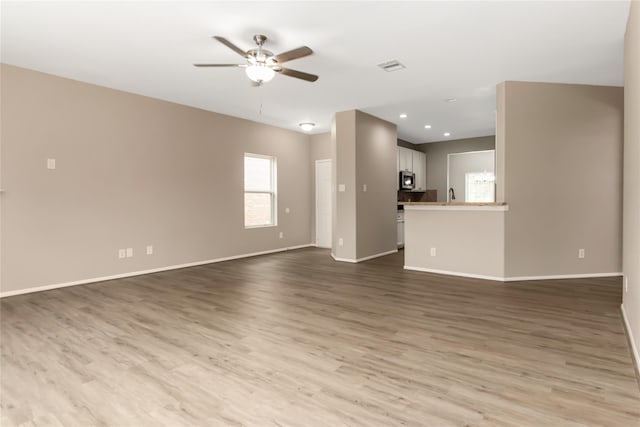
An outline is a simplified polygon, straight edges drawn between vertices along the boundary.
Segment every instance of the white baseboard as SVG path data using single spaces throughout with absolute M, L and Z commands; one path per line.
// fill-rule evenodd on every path
M 594 278 L 622 276 L 624 274 L 621 272 L 611 272 L 609 273 L 599 273 L 577 274 L 556 275 L 536 276 L 517 276 L 507 277 L 501 280 L 508 281 L 521 281 L 544 280 L 567 279 Z
M 629 342 L 631 346 L 632 355 L 635 368 L 636 375 L 639 375 L 638 381 L 640 381 L 640 356 L 637 345 L 632 334 L 632 330 L 629 323 L 628 318 L 626 314 L 625 309 L 623 304 L 621 304 L 621 311 L 623 320 L 625 327 L 625 331 Z
M 368 260 L 388 255 L 399 252 L 396 248 L 395 250 L 388 251 L 386 252 L 380 253 L 365 257 L 356 259 L 346 258 L 342 258 L 336 257 L 334 253 L 331 253 L 332 258 L 336 261 L 342 262 L 353 263 L 357 263 Z
M 432 269 L 411 266 L 405 265 L 403 269 L 414 271 L 424 272 L 454 276 L 479 279 L 494 281 L 504 281 L 504 278 L 492 276 L 482 275 L 470 273 L 456 272 L 444 270 Z
M 334 260 L 339 262 L 356 263 L 357 263 L 357 261 L 356 259 L 342 258 L 336 257 L 335 254 L 332 253 L 331 255 Z
M 482 275 L 471 273 L 467 273 L 417 267 L 404 265 L 404 269 L 408 270 L 425 272 L 463 277 L 505 282 L 526 281 L 552 280 L 565 279 L 597 278 L 602 277 L 609 277 L 622 276 L 622 272 L 602 273 L 580 274 L 554 275 L 538 276 L 520 276 L 506 277 Z
M 315 246 L 312 244 L 304 244 L 295 246 L 244 254 L 237 255 L 221 258 L 194 262 L 151 269 L 93 278 L 35 287 L 21 289 L 12 291 L 0 292 L 0 298 L 60 288 L 79 285 L 99 282 L 148 274 L 178 269 L 215 263 L 256 256 L 269 254 Z

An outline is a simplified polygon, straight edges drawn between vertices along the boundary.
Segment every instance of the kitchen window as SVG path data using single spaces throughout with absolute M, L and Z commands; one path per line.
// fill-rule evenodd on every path
M 276 165 L 276 157 L 245 153 L 244 158 L 244 218 L 245 228 L 250 228 L 272 226 L 277 225 L 276 218 L 276 206 L 277 202 L 276 193 L 277 184 Z

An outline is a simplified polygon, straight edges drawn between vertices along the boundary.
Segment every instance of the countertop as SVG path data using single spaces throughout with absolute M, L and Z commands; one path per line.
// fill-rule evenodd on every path
M 397 205 L 408 206 L 505 206 L 508 204 L 505 202 L 474 202 L 476 203 L 468 202 L 398 202 Z

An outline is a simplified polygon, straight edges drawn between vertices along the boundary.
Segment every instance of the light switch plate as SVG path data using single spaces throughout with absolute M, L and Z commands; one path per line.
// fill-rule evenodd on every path
M 338 187 L 338 191 L 341 192 L 345 192 L 346 190 L 346 185 L 344 184 L 339 184 Z
M 54 170 L 52 169 L 56 169 L 56 159 L 50 158 L 48 159 L 47 160 L 47 169 Z

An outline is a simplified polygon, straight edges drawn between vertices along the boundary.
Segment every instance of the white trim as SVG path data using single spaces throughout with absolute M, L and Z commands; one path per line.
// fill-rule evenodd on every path
M 361 258 L 356 259 L 356 262 L 360 262 L 376 258 L 399 252 L 398 251 L 397 247 L 396 249 L 384 252 Z
M 105 281 L 142 275 L 172 270 L 209 264 L 244 258 L 281 252 L 315 246 L 312 244 L 304 244 L 295 246 L 238 255 L 215 259 L 182 264 L 119 274 L 80 280 L 75 281 L 28 288 L 4 292 L 0 292 L 0 298 L 8 297 L 17 295 L 79 285 Z
M 623 272 L 610 272 L 608 273 L 599 273 L 577 274 L 554 275 L 540 276 L 520 276 L 506 277 L 502 280 L 509 282 L 516 281 L 527 281 L 544 280 L 567 279 L 595 278 L 606 277 L 622 276 Z
M 341 262 L 353 263 L 357 263 L 358 261 L 354 259 L 344 258 L 339 258 L 337 257 L 333 254 L 331 254 L 332 258 L 336 261 Z
M 493 149 L 462 152 L 448 153 L 447 156 L 447 187 L 446 185 L 447 190 L 446 201 L 451 202 L 449 199 L 450 179 L 450 156 L 455 155 L 474 154 L 488 152 L 494 152 L 494 173 L 495 175 L 496 163 L 496 158 L 495 154 L 497 149 Z
M 509 205 L 451 205 L 437 204 L 435 205 L 404 205 L 404 210 L 412 210 L 435 211 L 509 211 Z
M 346 258 L 340 258 L 336 257 L 334 253 L 331 253 L 332 258 L 336 261 L 343 262 L 353 263 L 357 263 L 368 260 L 388 255 L 399 252 L 397 251 L 399 250 L 396 249 L 389 251 L 372 255 L 370 256 L 365 257 L 356 259 Z
M 431 273 L 439 274 L 456 276 L 470 278 L 480 279 L 494 281 L 499 281 L 503 282 L 505 278 L 490 276 L 482 275 L 470 273 L 454 272 L 445 270 L 431 269 L 419 267 L 409 266 L 405 265 L 403 269 L 407 270 Z
M 566 279 L 596 278 L 622 276 L 622 273 L 615 272 L 611 273 L 574 274 L 560 275 L 536 276 L 525 276 L 503 277 L 482 275 L 471 273 L 456 272 L 452 271 L 410 266 L 405 265 L 404 269 L 408 270 L 432 273 L 480 279 L 504 282 L 527 281 L 549 280 Z
M 625 311 L 624 304 L 621 304 L 621 311 L 623 320 L 626 328 L 625 329 L 626 334 L 631 345 L 632 355 L 634 359 L 636 370 L 636 372 L 640 372 L 640 355 L 638 350 L 638 346 L 636 345 L 628 319 Z

